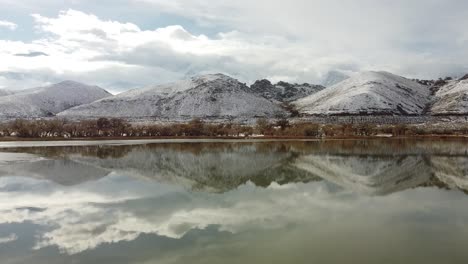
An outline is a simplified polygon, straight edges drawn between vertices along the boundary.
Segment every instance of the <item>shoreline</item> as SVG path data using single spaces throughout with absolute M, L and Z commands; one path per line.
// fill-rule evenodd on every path
M 253 137 L 217 137 L 195 136 L 167 137 L 88 137 L 66 138 L 59 137 L 37 138 L 24 138 L 16 137 L 0 138 L 0 143 L 7 142 L 64 142 L 93 141 L 153 141 L 176 140 L 180 141 L 183 140 L 214 140 L 227 141 L 231 140 L 242 141 L 254 141 L 277 140 L 285 140 L 292 141 L 297 140 L 316 141 L 339 140 L 364 140 L 387 139 L 435 139 L 439 140 L 448 139 L 468 139 L 468 134 L 453 135 L 447 134 L 449 135 L 416 135 L 394 136 L 347 136 L 325 137 L 286 136 L 275 136 Z

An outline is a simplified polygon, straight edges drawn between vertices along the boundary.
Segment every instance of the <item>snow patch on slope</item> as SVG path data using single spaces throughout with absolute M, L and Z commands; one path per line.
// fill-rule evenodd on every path
M 14 91 L 11 91 L 7 89 L 0 89 L 0 97 L 5 96 L 11 95 L 14 94 Z
M 71 81 L 66 81 L 48 86 L 29 89 L 18 91 L 10 95 L 0 96 L 0 118 L 28 118 L 52 116 L 64 110 L 79 105 L 92 102 L 99 99 L 110 96 L 108 92 L 101 88 L 96 86 L 90 86 Z
M 431 113 L 437 115 L 449 115 L 453 114 L 457 115 L 462 114 L 468 114 L 468 80 L 466 79 L 464 80 L 455 80 L 450 82 L 446 85 L 440 88 L 438 92 L 436 93 L 433 105 L 431 109 Z
M 358 74 L 331 87 L 329 87 L 317 93 L 294 102 L 300 112 L 305 114 L 316 115 L 322 114 L 335 115 L 377 114 L 392 115 L 417 115 L 422 114 L 424 109 L 429 102 L 429 88 L 407 79 L 387 72 L 364 72 Z
M 328 87 L 332 86 L 341 82 L 349 78 L 349 76 L 344 73 L 337 71 L 330 71 L 323 79 L 321 83 L 323 86 Z
M 139 118 L 148 117 L 166 119 L 215 118 L 240 118 L 263 117 L 273 117 L 287 114 L 284 110 L 272 102 L 251 92 L 247 86 L 228 76 L 221 74 L 211 74 L 191 78 L 191 79 L 163 85 L 151 86 L 141 89 L 137 89 L 88 104 L 79 106 L 60 113 L 59 116 L 78 117 L 106 117 Z

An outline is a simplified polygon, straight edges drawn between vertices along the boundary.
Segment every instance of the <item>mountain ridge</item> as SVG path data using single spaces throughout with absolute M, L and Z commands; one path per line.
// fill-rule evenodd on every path
M 439 88 L 435 95 L 430 111 L 432 115 L 468 115 L 468 74 L 463 77 L 457 80 L 451 80 L 447 82 L 447 84 Z
M 268 79 L 262 79 L 254 82 L 250 87 L 253 92 L 269 100 L 276 101 L 282 103 L 288 103 L 317 92 L 326 88 L 320 85 L 312 85 L 308 83 L 299 84 L 295 83 L 294 84 L 282 81 L 281 81 L 273 85 Z
M 339 83 L 307 97 L 298 100 L 293 103 L 301 113 L 308 115 L 421 115 L 426 106 L 429 102 L 429 89 L 426 87 L 411 80 L 386 72 L 369 71 L 357 74 Z
M 253 93 L 247 86 L 232 78 L 223 74 L 207 74 L 168 84 L 147 87 L 142 89 L 137 89 L 126 92 L 88 104 L 83 105 L 70 109 L 59 114 L 64 117 L 116 117 L 127 118 L 150 117 L 165 119 L 215 118 L 247 118 L 284 116 L 288 113 L 278 105 Z
M 113 95 L 98 86 L 92 86 L 69 80 L 46 86 L 22 90 L 0 90 L 0 119 L 59 117 L 70 118 L 86 118 L 113 117 L 135 119 L 155 119 L 179 121 L 197 118 L 215 120 L 251 120 L 259 118 L 284 118 L 300 116 L 355 116 L 359 115 L 390 116 L 433 116 L 468 115 L 468 74 L 458 79 L 449 78 L 436 80 L 411 80 L 391 73 L 380 71 L 370 71 L 355 74 L 337 84 L 327 87 L 319 85 L 290 83 L 281 81 L 275 84 L 266 79 L 261 79 L 248 86 L 231 77 L 220 73 L 195 76 L 188 79 L 164 84 L 152 85 Z
M 0 96 L 0 117 L 5 118 L 29 118 L 53 116 L 67 109 L 77 105 L 94 101 L 105 97 L 112 96 L 109 92 L 97 86 L 88 85 L 73 81 L 64 81 L 56 84 L 16 91 L 4 96 Z

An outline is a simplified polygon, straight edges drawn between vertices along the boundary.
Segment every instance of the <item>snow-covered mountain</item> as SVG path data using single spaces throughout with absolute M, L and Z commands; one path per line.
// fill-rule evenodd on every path
M 411 80 L 386 72 L 375 72 L 371 71 L 356 74 L 332 86 L 326 88 L 320 85 L 300 84 L 293 84 L 285 82 L 272 83 L 267 79 L 257 81 L 249 87 L 235 79 L 222 74 L 211 74 L 198 76 L 185 80 L 167 84 L 150 86 L 125 92 L 115 96 L 96 86 L 90 86 L 71 81 L 66 81 L 48 86 L 18 91 L 12 90 L 0 89 L 0 119 L 29 118 L 56 116 L 79 118 L 116 117 L 135 119 L 156 119 L 174 121 L 181 121 L 197 118 L 216 120 L 250 120 L 260 117 L 273 118 L 290 116 L 283 103 L 290 103 L 301 113 L 307 115 L 468 115 L 468 75 L 457 80 L 441 79 L 435 81 Z M 338 81 L 347 77 L 339 74 L 330 74 L 331 82 Z
M 305 114 L 314 115 L 326 114 L 333 115 L 368 115 L 372 114 L 377 115 L 417 115 L 422 114 L 430 99 L 430 92 L 427 87 L 416 82 L 387 72 L 363 72 L 352 76 L 352 77 L 337 84 L 312 95 L 298 100 L 293 103 L 299 111 Z
M 14 91 L 13 91 L 6 89 L 0 89 L 0 97 L 3 96 L 11 95 L 14 94 Z
M 29 89 L 18 91 L 8 95 L 0 96 L 0 118 L 28 118 L 52 116 L 64 110 L 79 105 L 92 102 L 99 99 L 112 95 L 100 87 L 95 86 L 91 86 L 72 81 L 65 81 L 48 86 Z
M 349 78 L 349 76 L 341 72 L 337 71 L 331 71 L 326 74 L 321 83 L 323 86 L 328 87 L 332 86 L 341 82 Z
M 434 101 L 430 111 L 433 115 L 453 115 L 468 114 L 468 74 L 467 76 L 458 80 L 454 80 L 450 81 L 445 85 L 440 88 L 435 95 Z
M 290 102 L 308 96 L 324 89 L 326 87 L 319 85 L 312 85 L 307 83 L 301 84 L 293 84 L 285 82 L 279 82 L 274 85 L 268 80 L 264 79 L 262 80 L 258 80 L 250 87 L 253 92 L 267 99 L 280 102 Z
M 168 84 L 147 87 L 142 89 L 137 89 L 91 103 L 70 109 L 58 115 L 66 117 L 111 117 L 134 118 L 143 118 L 147 117 L 176 120 L 181 120 L 195 118 L 210 118 L 215 119 L 238 118 L 273 117 L 289 114 L 276 104 L 252 92 L 247 86 L 232 78 L 222 74 L 210 74 L 191 78 L 191 79 Z

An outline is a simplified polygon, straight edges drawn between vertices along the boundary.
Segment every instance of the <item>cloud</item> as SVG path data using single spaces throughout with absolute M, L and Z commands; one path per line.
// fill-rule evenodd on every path
M 32 57 L 43 56 L 47 56 L 49 55 L 43 52 L 35 51 L 30 51 L 32 52 L 25 53 L 21 53 L 15 54 L 15 56 L 26 57 Z
M 292 80 L 303 79 L 317 79 L 320 75 L 310 63 L 314 58 L 305 56 L 306 49 L 300 45 L 292 44 L 286 38 L 275 36 L 259 36 L 255 38 L 237 31 L 219 33 L 216 37 L 210 38 L 204 35 L 193 35 L 180 25 L 169 26 L 152 30 L 142 30 L 135 24 L 101 20 L 96 16 L 73 10 L 61 11 L 57 18 L 44 17 L 38 14 L 33 15 L 36 25 L 36 30 L 46 36 L 30 43 L 6 41 L 0 41 L 5 46 L 0 64 L 0 70 L 11 72 L 52 72 L 53 78 L 48 75 L 38 79 L 75 78 L 92 82 L 117 90 L 123 89 L 113 84 L 118 83 L 132 83 L 139 86 L 170 81 L 201 73 L 222 72 L 237 77 L 243 81 L 252 82 L 258 78 L 264 78 Z M 315 59 L 315 65 L 325 66 L 338 63 L 351 64 L 347 56 L 333 59 Z M 18 54 L 22 54 L 23 59 L 18 59 Z M 4 81 L 2 86 L 6 87 L 8 83 Z M 42 53 L 33 52 L 40 49 Z M 115 75 L 120 71 L 123 75 Z M 50 55 L 44 58 L 43 54 Z
M 280 0 L 238 1 L 221 1 L 203 0 L 199 1 L 181 0 L 170 1 L 156 0 L 134 0 L 139 2 L 146 3 L 166 12 L 194 19 L 204 24 L 227 25 L 239 31 L 246 32 L 251 36 L 270 34 L 290 37 L 290 43 L 299 43 L 308 50 L 303 54 L 307 57 L 308 53 L 316 53 L 314 60 L 319 60 L 351 56 L 360 69 L 382 69 L 405 75 L 424 77 L 432 77 L 450 72 L 468 71 L 465 65 L 468 60 L 468 54 L 463 47 L 467 44 L 467 34 L 464 26 L 468 21 L 468 3 L 463 1 L 419 0 L 408 2 L 403 0 L 385 1 L 360 0 L 356 1 L 326 0 L 293 0 L 286 3 Z M 418 70 L 421 65 L 427 66 Z M 309 61 L 312 66 L 315 61 Z
M 367 0 L 354 1 L 294 0 L 286 2 L 278 0 L 240 1 L 186 0 L 163 1 L 159 0 L 131 0 L 116 2 L 113 10 L 123 11 L 129 4 L 134 10 L 155 9 L 158 17 L 162 13 L 198 23 L 198 32 L 208 31 L 212 34 L 195 34 L 186 28 L 194 28 L 190 23 L 183 25 L 145 24 L 144 29 L 135 23 L 129 23 L 119 16 L 119 21 L 101 18 L 113 16 L 92 14 L 71 9 L 60 11 L 56 17 L 33 13 L 36 34 L 31 42 L 22 41 L 0 40 L 0 71 L 24 73 L 38 72 L 47 73 L 34 76 L 35 81 L 25 81 L 23 86 L 27 84 L 67 78 L 93 83 L 115 91 L 171 81 L 202 73 L 222 72 L 249 83 L 261 78 L 268 78 L 274 81 L 321 82 L 331 70 L 349 73 L 364 70 L 384 70 L 414 78 L 435 78 L 447 75 L 458 75 L 468 70 L 468 52 L 465 48 L 468 43 L 468 35 L 464 27 L 468 22 L 468 4 L 460 1 L 418 0 L 410 2 L 400 0 L 383 2 Z M 20 83 L 3 78 L 0 82 L 0 87 L 11 87 Z M 97 8 L 90 1 L 82 0 L 79 7 Z M 33 52 L 42 52 L 48 56 L 14 56 L 20 54 L 39 55 Z M 26 1 L 28 9 L 36 3 Z M 148 16 L 141 21 L 152 21 Z
M 0 28 L 5 28 L 9 30 L 16 30 L 18 26 L 14 23 L 9 21 L 1 20 L 0 21 Z

